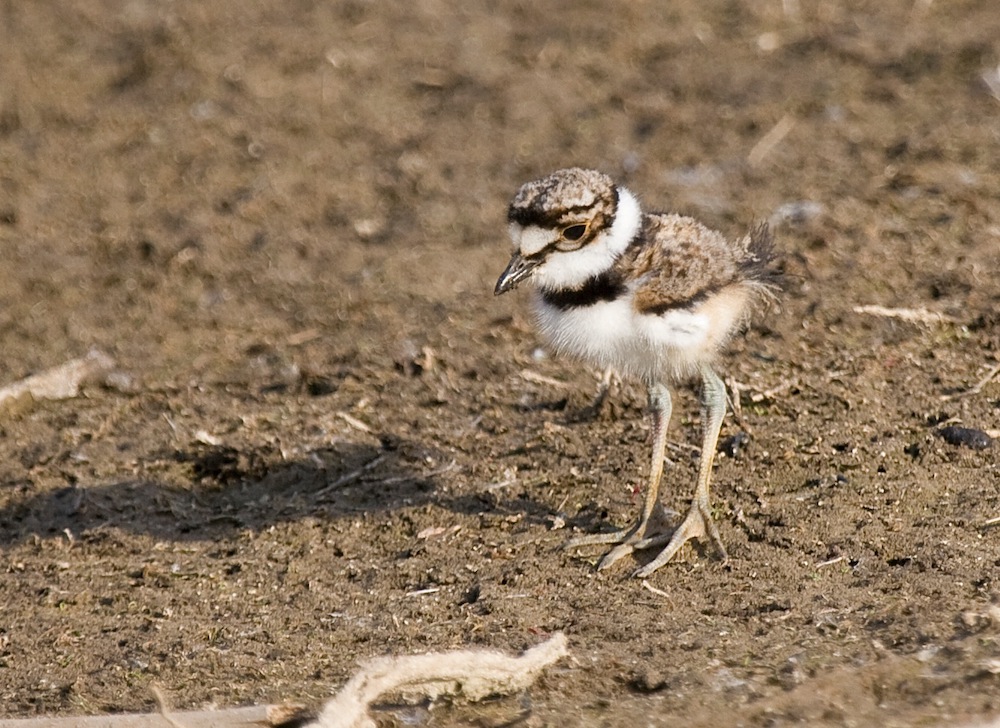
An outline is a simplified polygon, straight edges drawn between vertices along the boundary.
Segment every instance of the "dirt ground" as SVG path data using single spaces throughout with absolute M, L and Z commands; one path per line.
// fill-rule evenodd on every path
M 1000 429 L 1000 319 L 1000 17 L 994 0 L 573 2 L 95 2 L 1 2 L 0 8 L 0 386 L 100 348 L 117 359 L 119 373 L 75 399 L 27 404 L 0 412 L 0 717 L 148 710 L 158 683 L 178 709 L 292 700 L 318 706 L 369 656 L 480 646 L 517 652 L 563 629 L 573 652 L 524 694 L 483 704 L 385 708 L 383 725 L 935 726 L 1000 714 L 1000 446 L 972 449 L 939 437 L 943 425 Z M 773 222 L 788 284 L 781 302 L 732 345 L 718 367 L 738 390 L 714 476 L 713 503 L 731 561 L 692 547 L 646 582 L 629 577 L 636 560 L 596 574 L 600 550 L 562 551 L 570 535 L 628 524 L 639 508 L 649 446 L 644 391 L 626 382 L 596 419 L 583 416 L 597 386 L 596 373 L 541 349 L 524 292 L 495 299 L 492 286 L 507 260 L 505 206 L 520 183 L 573 163 L 601 169 L 626 182 L 650 207 L 684 212 L 734 236 L 761 219 Z M 694 391 L 676 397 L 664 500 L 683 512 L 694 487 L 699 412 Z M 859 306 L 917 310 L 918 322 Z

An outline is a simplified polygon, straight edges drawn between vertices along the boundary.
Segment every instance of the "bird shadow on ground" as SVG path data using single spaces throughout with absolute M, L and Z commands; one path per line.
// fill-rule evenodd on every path
M 260 530 L 282 522 L 311 518 L 337 519 L 363 513 L 385 513 L 430 503 L 465 514 L 526 508 L 530 520 L 542 520 L 547 509 L 520 496 L 509 499 L 486 491 L 445 494 L 438 490 L 437 477 L 455 468 L 454 463 L 429 468 L 427 447 L 399 440 L 378 445 L 343 444 L 314 451 L 299 459 L 285 461 L 279 454 L 262 449 L 241 450 L 225 446 L 204 446 L 152 453 L 143 458 L 144 471 L 173 470 L 171 480 L 143 477 L 96 484 L 77 483 L 43 491 L 26 484 L 0 483 L 0 494 L 6 491 L 5 505 L 0 506 L 0 544 L 10 545 L 34 538 L 117 528 L 163 540 L 196 540 L 225 537 L 246 530 Z

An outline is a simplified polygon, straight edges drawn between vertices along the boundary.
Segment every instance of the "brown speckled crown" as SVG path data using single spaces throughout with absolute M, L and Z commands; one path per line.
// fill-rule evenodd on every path
M 613 181 L 606 175 L 597 171 L 578 168 L 570 168 L 557 171 L 544 178 L 524 184 L 515 195 L 508 210 L 508 220 L 525 226 L 532 225 L 548 228 L 555 228 L 579 222 L 589 222 L 594 229 L 607 228 L 613 223 L 618 203 L 618 191 Z

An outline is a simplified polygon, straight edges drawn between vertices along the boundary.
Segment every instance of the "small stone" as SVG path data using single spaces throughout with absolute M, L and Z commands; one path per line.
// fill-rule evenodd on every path
M 980 429 L 956 426 L 948 426 L 940 429 L 936 433 L 949 444 L 957 446 L 962 446 L 974 449 L 983 449 L 991 447 L 994 439 L 987 433 Z
M 741 431 L 720 441 L 717 447 L 717 452 L 723 453 L 730 458 L 736 458 L 742 450 L 750 441 L 750 437 L 748 433 Z
M 645 667 L 634 673 L 629 681 L 629 686 L 638 692 L 648 694 L 658 692 L 668 687 L 668 680 L 659 670 L 649 667 Z

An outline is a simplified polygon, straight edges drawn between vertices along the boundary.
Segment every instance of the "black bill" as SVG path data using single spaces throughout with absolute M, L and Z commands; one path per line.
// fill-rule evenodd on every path
M 514 289 L 522 281 L 528 277 L 534 268 L 538 266 L 541 260 L 535 260 L 524 258 L 519 252 L 515 252 L 511 258 L 506 268 L 497 281 L 494 293 L 498 295 Z

